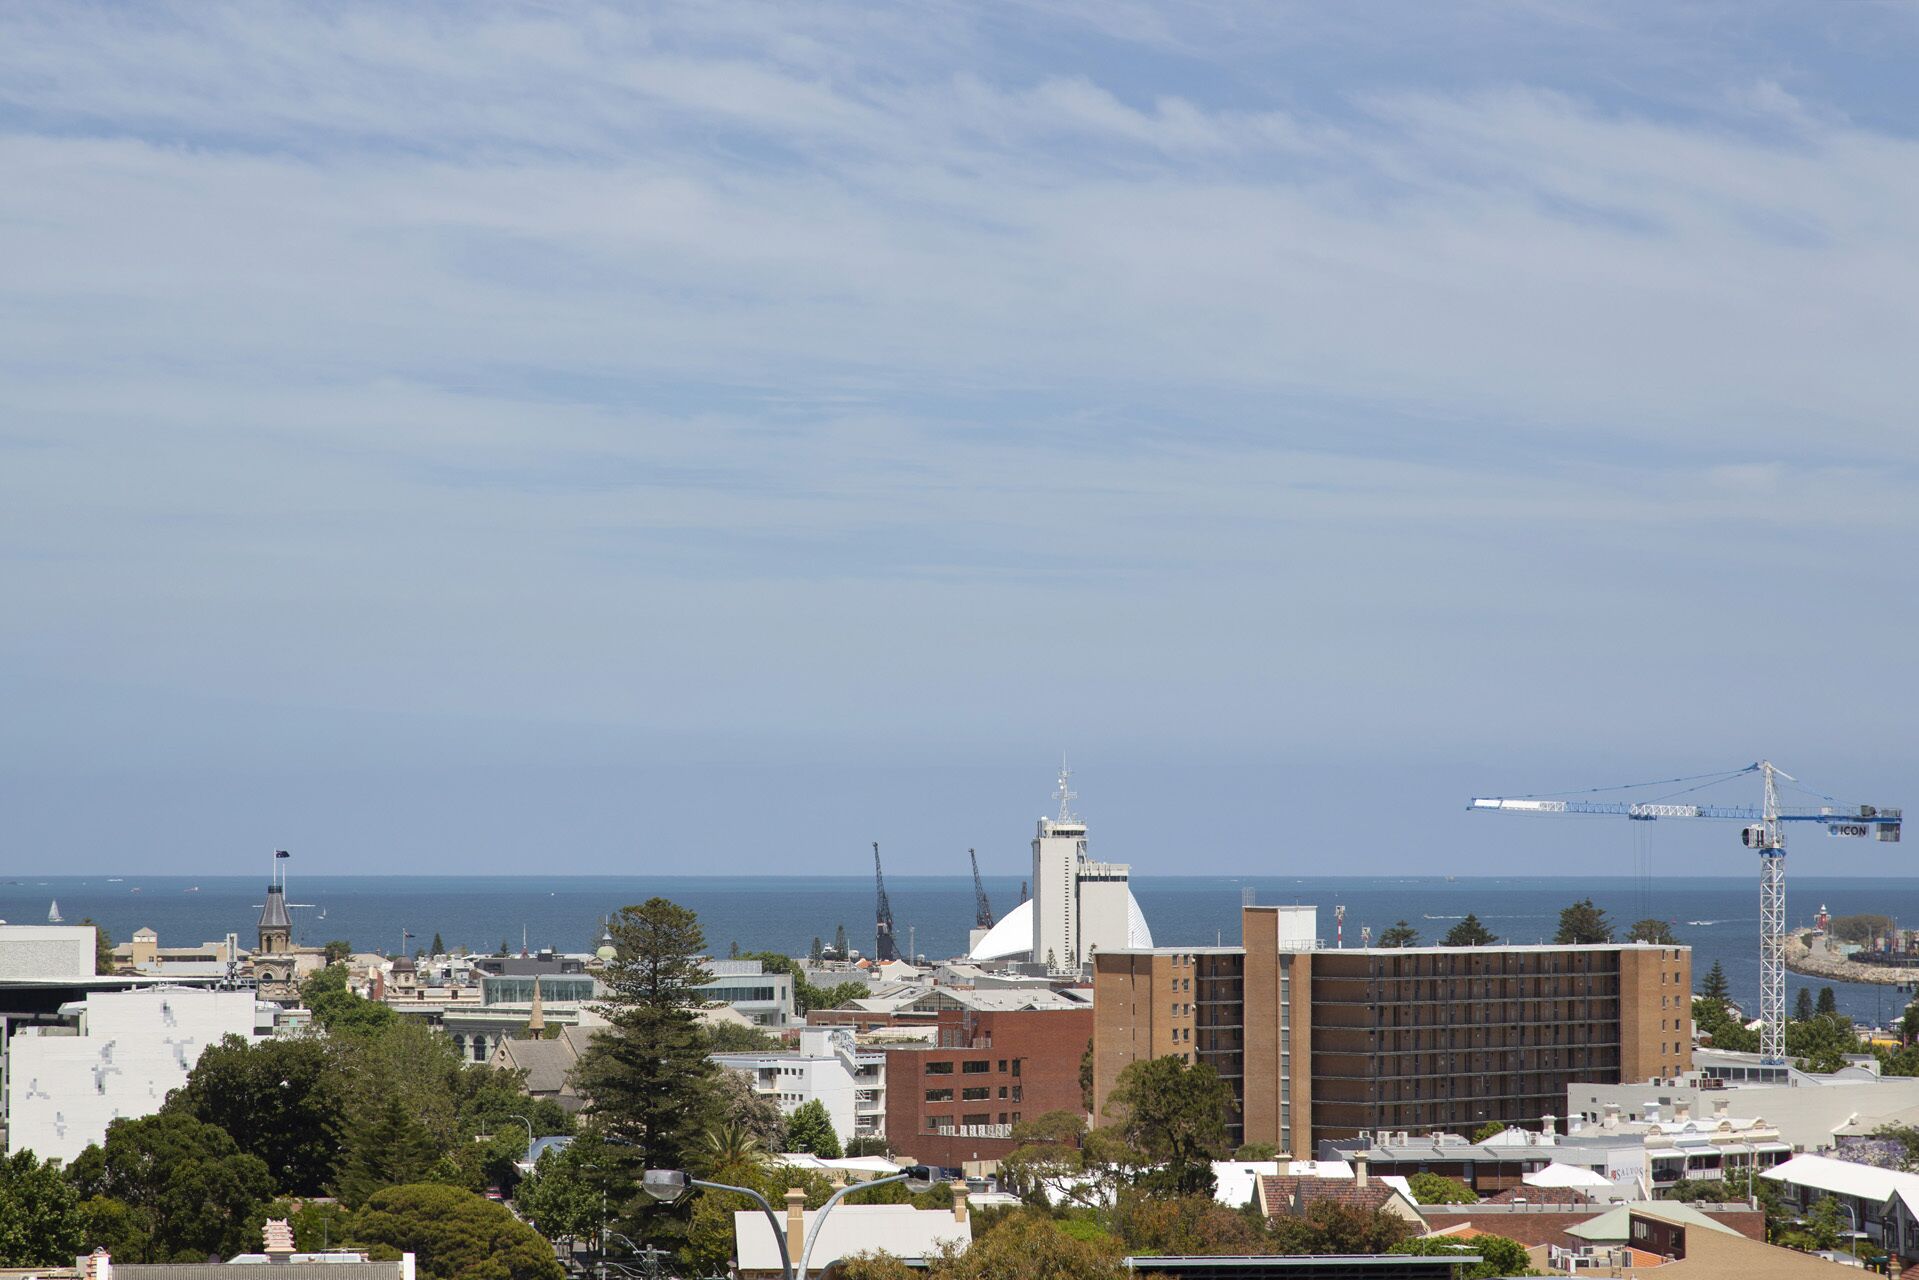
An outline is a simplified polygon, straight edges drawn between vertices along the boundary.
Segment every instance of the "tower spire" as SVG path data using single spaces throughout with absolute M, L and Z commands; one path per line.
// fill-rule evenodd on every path
M 1064 823 L 1076 821 L 1071 811 L 1071 802 L 1078 798 L 1077 793 L 1070 790 L 1070 779 L 1072 775 L 1065 754 L 1063 753 L 1055 794 L 1058 804 L 1057 822 Z

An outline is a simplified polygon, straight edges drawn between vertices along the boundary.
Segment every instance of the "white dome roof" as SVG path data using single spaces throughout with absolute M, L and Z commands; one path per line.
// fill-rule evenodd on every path
M 1032 951 L 1033 924 L 1033 903 L 1031 899 L 1020 904 L 995 924 L 968 956 L 975 961 L 1003 960 Z M 1139 904 L 1128 890 L 1128 947 L 1149 948 L 1154 945 L 1150 930 Z

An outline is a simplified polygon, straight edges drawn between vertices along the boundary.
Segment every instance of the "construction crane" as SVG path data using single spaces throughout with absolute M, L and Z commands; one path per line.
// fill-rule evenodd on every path
M 976 928 L 992 929 L 995 922 L 977 864 L 976 851 L 969 848 L 969 858 L 971 865 L 976 898 Z
M 1784 946 L 1785 928 L 1784 861 L 1786 849 L 1784 822 L 1824 823 L 1828 836 L 1900 841 L 1902 810 L 1862 805 L 1848 811 L 1829 797 L 1808 792 L 1827 802 L 1813 809 L 1784 809 L 1779 802 L 1779 782 L 1799 783 L 1769 761 L 1760 761 L 1736 770 L 1564 794 L 1585 796 L 1647 787 L 1698 783 L 1650 802 L 1534 796 L 1471 799 L 1468 809 L 1522 813 L 1617 816 L 1640 822 L 1671 818 L 1698 818 L 1747 822 L 1740 840 L 1760 856 L 1761 1060 L 1768 1064 L 1784 1064 Z M 1763 789 L 1761 806 L 1669 803 L 1675 798 L 1751 773 L 1762 775 Z
M 874 852 L 877 900 L 876 905 L 876 962 L 895 961 L 899 959 L 895 938 L 895 925 L 884 883 L 878 842 L 874 842 L 872 846 Z

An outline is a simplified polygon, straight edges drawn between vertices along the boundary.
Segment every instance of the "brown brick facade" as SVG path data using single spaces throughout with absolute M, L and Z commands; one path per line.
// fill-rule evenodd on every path
M 962 1027 L 942 1027 L 942 1038 L 957 1044 L 887 1047 L 887 1137 L 893 1152 L 930 1165 L 960 1169 L 969 1161 L 995 1160 L 1011 1152 L 1017 1144 L 1003 1131 L 1019 1121 L 1062 1110 L 1082 1115 L 1085 1109 L 1079 1077 L 1081 1060 L 1094 1034 L 1094 1015 L 1091 1009 L 984 1011 L 970 1016 Z
M 1614 1082 L 1673 1077 L 1690 1068 L 1690 949 L 1641 945 L 1313 950 L 1280 951 L 1274 908 L 1245 908 L 1242 947 L 1100 953 L 1095 959 L 1096 1108 L 1103 1105 L 1125 1064 L 1168 1052 L 1211 1063 L 1235 1088 L 1234 1142 L 1266 1142 L 1303 1157 L 1322 1141 L 1384 1130 L 1470 1132 L 1491 1121 L 1530 1125 L 1565 1108 L 1566 1086 L 1576 1080 Z

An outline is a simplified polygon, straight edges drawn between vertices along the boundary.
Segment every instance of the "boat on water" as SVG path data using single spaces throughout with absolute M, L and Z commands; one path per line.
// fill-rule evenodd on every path
M 61 913 L 56 899 L 51 902 L 48 918 L 48 924 L 59 924 L 64 923 L 64 919 Z

